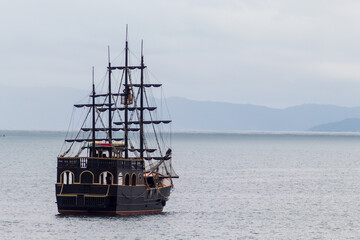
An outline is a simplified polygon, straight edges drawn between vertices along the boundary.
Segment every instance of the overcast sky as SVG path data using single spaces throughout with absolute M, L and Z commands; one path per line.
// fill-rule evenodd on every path
M 71 87 L 85 90 L 90 88 L 91 67 L 95 66 L 98 80 L 105 74 L 107 62 L 107 46 L 110 45 L 113 58 L 124 49 L 125 25 L 129 24 L 129 40 L 130 48 L 135 54 L 139 54 L 141 38 L 145 44 L 145 61 L 151 71 L 164 85 L 167 97 L 174 96 L 184 97 L 192 99 L 255 104 L 273 107 L 283 107 L 307 103 L 333 104 L 345 106 L 360 106 L 360 1 L 356 0 L 280 0 L 276 1 L 254 0 L 211 0 L 197 1 L 183 0 L 179 1 L 141 0 L 122 1 L 118 0 L 63 0 L 59 1 L 39 0 L 12 0 L 0 2 L 0 74 L 0 85 L 22 87 Z

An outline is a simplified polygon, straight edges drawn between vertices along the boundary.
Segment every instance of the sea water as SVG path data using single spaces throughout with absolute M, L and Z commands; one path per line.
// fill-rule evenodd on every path
M 56 167 L 56 158 L 62 146 L 65 134 L 61 132 L 42 132 L 6 131 L 6 137 L 0 137 L 0 239 L 360 239 L 360 135 L 354 134 L 255 133 L 173 133 L 173 166 L 181 178 L 175 180 L 175 187 L 165 208 L 163 213 L 152 215 L 103 217 L 95 216 L 58 216 L 55 197 Z

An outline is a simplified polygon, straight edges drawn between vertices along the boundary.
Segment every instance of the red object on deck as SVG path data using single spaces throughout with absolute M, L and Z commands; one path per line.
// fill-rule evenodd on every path
M 100 146 L 112 146 L 112 144 L 108 143 L 100 143 Z

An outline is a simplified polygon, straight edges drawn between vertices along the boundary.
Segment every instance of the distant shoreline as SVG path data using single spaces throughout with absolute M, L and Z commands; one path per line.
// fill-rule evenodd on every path
M 327 132 L 305 131 L 247 131 L 242 131 L 236 130 L 232 131 L 228 130 L 224 131 L 214 130 L 177 130 L 172 132 L 172 134 L 179 135 L 183 134 L 187 134 L 192 135 L 192 134 L 199 135 L 260 135 L 272 135 L 305 136 L 360 136 L 360 132 Z M 67 131 L 65 130 L 32 130 L 28 129 L 14 130 L 9 130 L 3 129 L 5 130 L 0 130 L 0 134 L 8 136 L 9 133 L 22 133 L 27 135 L 32 133 L 33 134 L 53 134 L 66 135 Z

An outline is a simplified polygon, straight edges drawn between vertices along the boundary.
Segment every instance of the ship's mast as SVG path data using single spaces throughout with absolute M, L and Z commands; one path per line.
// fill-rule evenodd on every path
M 108 133 L 109 137 L 108 135 L 109 140 L 108 140 L 111 145 L 112 141 L 112 112 L 111 107 L 112 103 L 111 98 L 112 98 L 111 83 L 111 70 L 110 53 L 110 47 L 108 47 L 108 61 L 109 77 L 108 88 L 109 86 L 108 93 L 108 105 L 109 103 L 108 110 L 108 124 L 109 128 Z M 109 155 L 110 159 L 112 156 L 112 148 L 110 148 Z
M 125 94 L 124 98 L 124 103 L 125 107 L 124 112 L 125 110 L 124 117 L 124 125 L 125 137 L 124 135 L 125 141 L 125 158 L 128 158 L 128 100 L 129 96 L 128 77 L 128 29 L 126 26 L 126 37 L 125 56 L 125 90 L 124 94 Z
M 141 72 L 140 93 L 140 117 L 139 121 L 140 131 L 140 158 L 143 159 L 144 146 L 143 139 L 144 136 L 143 131 L 143 94 L 144 94 L 143 90 L 143 74 L 144 66 L 143 47 L 143 40 L 141 43 Z
M 91 156 L 94 157 L 95 157 L 95 137 L 96 139 L 95 130 L 95 126 L 96 122 L 95 117 L 95 110 L 96 112 L 95 105 L 95 92 L 94 75 L 94 66 L 92 69 L 92 110 L 93 108 L 92 115 L 92 146 L 91 150 L 92 152 Z

